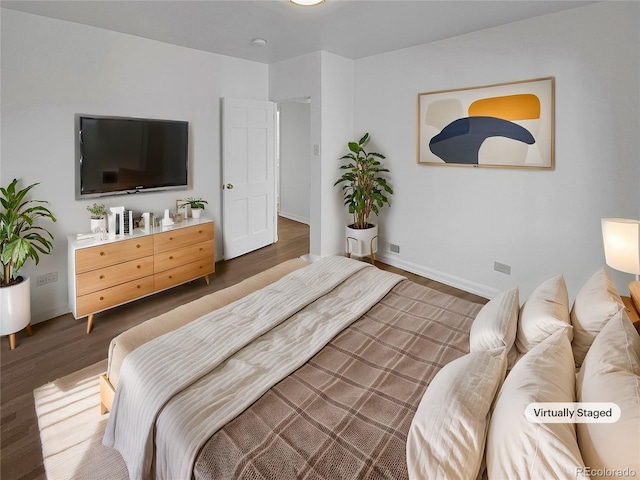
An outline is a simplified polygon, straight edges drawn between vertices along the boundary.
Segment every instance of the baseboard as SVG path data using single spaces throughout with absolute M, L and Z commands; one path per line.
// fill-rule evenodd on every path
M 497 295 L 500 291 L 494 288 L 474 282 L 420 265 L 400 259 L 397 255 L 379 251 L 376 254 L 376 259 L 384 263 L 439 282 L 489 299 Z
M 308 225 L 310 225 L 310 220 L 293 214 L 289 214 L 281 211 L 278 214 L 278 215 L 287 219 L 291 220 Z
M 37 324 L 54 318 L 63 315 L 70 313 L 70 310 L 68 306 L 61 306 L 56 308 L 47 310 L 42 312 L 32 312 L 31 319 L 31 325 Z
M 316 262 L 322 258 L 321 256 L 309 253 L 310 254 L 306 254 L 300 257 L 301 259 L 306 261 L 310 263 Z

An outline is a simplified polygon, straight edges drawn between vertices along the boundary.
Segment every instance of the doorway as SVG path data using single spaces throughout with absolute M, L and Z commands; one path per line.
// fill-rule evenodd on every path
M 310 98 L 278 102 L 276 125 L 277 138 L 276 143 L 277 193 L 278 215 L 287 219 L 310 225 L 310 162 L 312 157 L 310 128 L 311 116 L 311 107 Z

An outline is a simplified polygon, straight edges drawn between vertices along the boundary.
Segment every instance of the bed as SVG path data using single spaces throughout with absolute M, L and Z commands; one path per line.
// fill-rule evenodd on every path
M 508 426 L 521 425 L 522 410 L 509 417 L 514 408 L 495 408 L 531 401 L 523 385 L 537 383 L 526 376 L 535 371 L 562 376 L 560 393 L 552 391 L 548 401 L 576 401 L 576 387 L 572 326 L 567 297 L 555 302 L 565 283 L 557 279 L 539 289 L 520 307 L 517 288 L 509 289 L 484 305 L 448 295 L 361 262 L 341 257 L 331 257 L 310 265 L 297 258 L 230 288 L 205 297 L 147 322 L 115 338 L 110 347 L 108 372 L 101 378 L 102 411 L 112 410 L 103 443 L 120 451 L 133 478 L 477 478 L 482 472 L 490 478 L 555 474 L 556 478 L 586 478 L 588 470 L 579 447 L 574 423 L 537 431 L 568 444 L 565 450 L 554 447 L 548 455 L 529 460 L 522 452 L 530 450 Z M 625 337 L 624 345 L 640 357 L 640 343 Z M 640 428 L 640 414 L 632 414 L 624 425 Z M 619 316 L 625 333 L 624 309 L 615 310 L 606 320 Z

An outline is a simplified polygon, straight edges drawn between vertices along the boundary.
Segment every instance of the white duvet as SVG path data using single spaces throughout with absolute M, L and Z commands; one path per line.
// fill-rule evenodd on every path
M 288 275 L 271 285 L 219 310 L 210 313 L 173 332 L 162 336 L 136 349 L 125 359 L 103 443 L 118 450 L 126 462 L 131 479 L 162 478 L 189 478 L 198 451 L 210 436 L 244 410 L 276 383 L 307 361 L 341 331 L 361 316 L 393 288 L 403 277 L 373 268 L 368 264 L 341 257 L 328 257 Z M 154 429 L 155 433 L 155 463 L 154 458 Z

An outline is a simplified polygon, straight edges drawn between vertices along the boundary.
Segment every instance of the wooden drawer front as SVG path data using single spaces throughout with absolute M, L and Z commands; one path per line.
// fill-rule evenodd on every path
M 154 256 L 149 256 L 112 266 L 80 274 L 76 276 L 76 292 L 77 296 L 81 296 L 140 278 L 153 275 Z
M 214 272 L 214 258 L 211 256 L 202 260 L 182 265 L 174 269 L 165 271 L 154 275 L 154 287 L 157 292 L 203 276 Z
M 214 232 L 213 223 L 207 223 L 203 224 L 153 235 L 154 244 L 154 250 L 156 254 L 194 244 L 213 240 L 214 236 Z
M 154 268 L 154 273 L 158 273 L 167 270 L 178 267 L 185 264 L 205 259 L 214 255 L 214 242 L 212 240 L 207 242 L 188 246 L 155 255 Z
M 80 317 L 118 305 L 151 293 L 153 292 L 153 287 L 154 279 L 152 275 L 129 282 L 86 295 L 77 298 L 77 316 Z
M 88 248 L 76 250 L 76 273 L 82 273 L 104 267 L 122 263 L 128 261 L 153 255 L 153 238 L 149 236 L 123 241 L 116 242 Z

